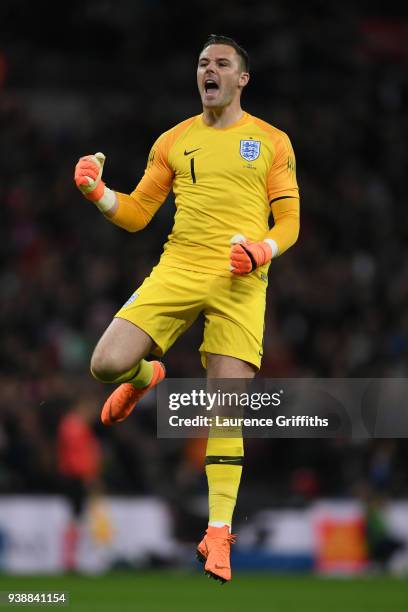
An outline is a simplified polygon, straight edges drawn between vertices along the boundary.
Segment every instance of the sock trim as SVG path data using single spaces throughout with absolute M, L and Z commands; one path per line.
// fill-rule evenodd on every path
M 206 456 L 205 465 L 219 464 L 226 465 L 239 466 L 243 466 L 244 456 L 233 456 Z

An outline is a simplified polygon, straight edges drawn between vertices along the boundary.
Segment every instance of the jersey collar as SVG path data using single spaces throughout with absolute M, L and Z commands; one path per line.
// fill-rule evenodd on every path
M 205 128 L 217 131 L 226 131 L 231 130 L 246 124 L 249 120 L 250 115 L 245 111 L 244 110 L 242 117 L 237 121 L 229 126 L 225 128 L 215 128 L 206 124 L 203 119 L 203 114 L 199 115 L 199 118 L 202 125 Z

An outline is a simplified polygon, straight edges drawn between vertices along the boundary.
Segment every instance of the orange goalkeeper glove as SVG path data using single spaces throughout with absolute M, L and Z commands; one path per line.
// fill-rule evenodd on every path
M 77 187 L 86 198 L 94 203 L 102 212 L 106 212 L 115 205 L 116 197 L 114 192 L 106 187 L 104 182 L 101 180 L 105 159 L 105 155 L 99 152 L 94 155 L 85 156 L 80 158 L 75 168 L 74 180 Z
M 236 235 L 231 239 L 230 266 L 231 271 L 235 274 L 242 275 L 250 273 L 260 266 L 268 263 L 277 252 L 277 246 L 275 241 L 269 239 L 258 242 L 253 242 L 246 240 L 244 236 L 240 235 Z

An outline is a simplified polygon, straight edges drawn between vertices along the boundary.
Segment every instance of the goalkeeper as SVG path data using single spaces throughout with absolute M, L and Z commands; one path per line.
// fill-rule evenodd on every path
M 91 373 L 102 382 L 119 384 L 103 406 L 101 419 L 106 426 L 125 420 L 142 396 L 157 385 L 166 376 L 162 362 L 145 360 L 149 354 L 162 356 L 202 312 L 205 320 L 203 340 L 199 350 L 209 379 L 225 378 L 252 379 L 261 364 L 268 267 L 272 259 L 282 254 L 297 240 L 299 229 L 299 201 L 293 148 L 285 133 L 241 109 L 241 93 L 249 81 L 248 55 L 235 41 L 227 37 L 210 35 L 198 59 L 197 82 L 203 108 L 202 114 L 187 119 L 160 136 L 151 148 L 144 175 L 131 195 L 112 191 L 102 181 L 103 153 L 80 158 L 75 170 L 76 185 L 110 222 L 132 233 L 144 229 L 173 188 L 176 207 L 174 224 L 159 263 L 116 314 L 95 348 L 91 362 Z M 207 573 L 221 581 L 231 580 L 230 559 L 231 523 L 240 481 L 244 454 L 242 435 L 229 438 L 209 437 L 206 454 L 206 468 L 209 490 L 209 526 L 197 550 Z M 268 219 L 272 211 L 274 226 L 269 230 Z

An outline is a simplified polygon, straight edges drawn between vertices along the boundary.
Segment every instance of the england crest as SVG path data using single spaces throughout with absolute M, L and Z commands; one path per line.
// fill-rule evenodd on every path
M 251 162 L 255 160 L 259 157 L 260 153 L 261 141 L 251 140 L 240 140 L 240 155 L 246 160 Z

